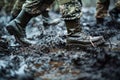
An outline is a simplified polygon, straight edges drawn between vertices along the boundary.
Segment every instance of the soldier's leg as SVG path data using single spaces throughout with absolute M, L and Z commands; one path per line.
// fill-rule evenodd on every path
M 24 44 L 28 45 L 31 44 L 29 40 L 26 40 L 25 35 L 25 31 L 24 33 L 25 29 L 25 28 L 27 24 L 31 18 L 40 14 L 44 11 L 47 9 L 45 8 L 47 8 L 51 5 L 54 0 L 48 0 L 50 1 L 46 0 L 27 0 L 23 6 L 22 10 L 21 11 L 18 16 L 7 25 L 7 29 L 10 34 L 15 36 L 18 42 L 24 45 Z
M 86 34 L 82 32 L 82 29 L 80 23 L 81 9 L 81 4 L 76 0 L 73 1 L 73 0 L 69 2 L 64 4 L 64 6 L 61 6 L 62 10 L 61 10 L 63 18 L 65 21 L 66 26 L 68 34 L 67 39 L 67 45 L 78 45 L 82 47 L 95 46 L 97 46 L 103 43 L 104 41 L 103 37 L 102 36 L 92 37 L 88 35 L 86 35 Z
M 105 17 L 106 17 L 108 13 L 109 3 L 110 5 L 110 0 L 99 0 L 97 1 L 96 12 L 96 20 L 97 24 L 103 24 L 104 18 Z
M 61 19 L 60 18 L 56 18 L 52 19 L 49 14 L 49 11 L 55 12 L 57 15 L 57 13 L 60 14 L 59 10 L 60 12 L 59 7 L 58 0 L 55 0 L 51 7 L 49 8 L 51 9 L 48 9 L 45 11 L 41 13 L 43 22 L 43 25 L 46 29 L 46 26 L 58 24 L 59 23 Z
M 21 10 L 22 10 L 22 6 L 25 2 L 27 0 L 17 0 L 14 5 L 11 11 L 11 20 L 17 17 Z
M 2 0 L 0 0 L 0 11 L 1 11 L 4 5 L 4 1 Z
M 4 0 L 5 5 L 4 6 L 3 8 L 7 14 L 10 13 L 15 2 L 15 0 Z
M 55 0 L 51 7 L 51 9 L 54 13 L 55 12 L 59 14 L 60 12 L 59 1 L 58 0 Z

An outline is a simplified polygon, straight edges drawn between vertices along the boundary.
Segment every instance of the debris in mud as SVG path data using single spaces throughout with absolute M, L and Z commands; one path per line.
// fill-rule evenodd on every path
M 9 39 L 3 40 L 1 37 L 0 44 L 0 80 L 67 80 L 116 80 L 120 80 L 120 76 L 119 78 L 120 72 L 120 36 L 119 29 L 113 26 L 115 26 L 114 24 L 108 27 L 107 21 L 111 18 L 107 17 L 105 24 L 107 25 L 99 27 L 93 26 L 95 21 L 94 16 L 94 12 L 89 9 L 88 12 L 84 12 L 84 9 L 83 12 L 83 16 L 81 19 L 81 25 L 83 25 L 83 28 L 86 33 L 93 35 L 103 35 L 105 38 L 107 42 L 107 46 L 95 47 L 91 47 L 86 49 L 76 48 L 78 47 L 69 50 L 65 48 L 66 39 L 65 34 L 66 36 L 66 29 L 64 23 L 64 21 L 62 21 L 58 24 L 49 26 L 45 29 L 40 21 L 40 16 L 37 17 L 31 20 L 32 21 L 28 24 L 27 31 L 27 37 L 34 39 L 38 44 L 29 46 L 29 47 L 19 47 L 9 45 L 10 43 L 7 43 L 10 41 L 6 41 Z M 8 17 L 4 16 L 0 16 L 0 26 L 1 26 L 5 25 L 8 19 Z M 0 37 L 3 36 L 7 35 L 7 33 L 3 34 L 5 30 L 0 30 Z M 12 44 L 16 45 L 14 42 L 14 38 L 12 38 L 13 43 L 10 44 Z M 4 23 L 2 23 L 2 20 L 4 20 Z

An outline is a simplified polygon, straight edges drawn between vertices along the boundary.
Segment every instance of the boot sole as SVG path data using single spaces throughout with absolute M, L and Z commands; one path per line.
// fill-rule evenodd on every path
M 103 37 L 102 39 L 101 39 L 97 41 L 92 44 L 91 43 L 87 44 L 82 44 L 78 42 L 70 41 L 67 42 L 66 46 L 72 46 L 85 47 L 83 48 L 88 47 L 96 47 L 103 44 L 104 42 L 105 44 L 105 41 Z

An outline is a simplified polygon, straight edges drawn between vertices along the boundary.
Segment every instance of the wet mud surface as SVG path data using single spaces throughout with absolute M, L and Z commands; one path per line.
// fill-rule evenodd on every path
M 41 20 L 41 16 L 39 16 L 31 20 L 27 27 L 27 37 L 32 39 L 38 43 L 36 45 L 32 45 L 28 47 L 16 47 L 14 41 L 15 42 L 14 38 L 8 35 L 6 31 L 2 28 L 0 30 L 0 37 L 1 35 L 0 44 L 0 80 L 120 80 L 120 25 L 112 24 L 114 23 L 110 22 L 110 17 L 107 17 L 105 20 L 104 26 L 95 26 L 95 19 L 94 17 L 95 9 L 91 8 L 89 9 L 83 9 L 83 14 L 81 18 L 81 24 L 83 29 L 87 34 L 96 35 L 103 35 L 105 38 L 107 47 L 102 45 L 99 47 L 91 47 L 83 49 L 79 47 L 72 46 L 68 47 L 66 47 L 66 30 L 65 26 L 64 21 L 61 20 L 59 24 L 43 27 Z M 0 18 L 0 27 L 3 27 L 4 27 L 9 20 L 9 16 L 4 15 L 4 17 L 1 13 Z M 54 14 L 53 18 L 57 17 L 61 17 L 58 15 Z M 53 14 L 52 12 L 51 15 Z

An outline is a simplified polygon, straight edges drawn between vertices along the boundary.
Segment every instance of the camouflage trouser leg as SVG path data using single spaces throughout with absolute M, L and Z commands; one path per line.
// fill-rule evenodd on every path
M 23 9 L 30 14 L 35 15 L 41 14 L 44 10 L 45 11 L 49 6 L 50 8 L 50 6 L 53 2 L 55 0 L 26 0 L 25 4 L 23 5 Z
M 0 0 L 0 11 L 2 9 L 4 5 L 4 1 L 2 0 Z
M 12 10 L 11 13 L 13 16 L 17 16 L 22 9 L 22 5 L 24 4 L 26 0 L 17 0 L 14 5 Z
M 120 0 L 118 0 L 115 5 L 115 6 L 119 11 L 120 9 Z
M 105 18 L 103 17 L 107 16 L 107 12 L 109 7 L 110 1 L 111 0 L 99 0 L 97 1 L 96 14 L 96 18 Z
M 5 5 L 4 5 L 3 9 L 7 12 L 5 13 L 10 13 L 15 2 L 15 0 L 4 0 Z
M 53 11 L 57 13 L 61 12 L 60 11 L 59 5 L 59 1 L 57 0 L 55 0 L 51 7 L 52 11 Z
M 66 35 L 70 36 L 76 33 L 77 33 L 81 32 L 82 28 L 81 30 L 80 22 L 81 12 L 82 4 L 77 0 L 73 0 L 71 1 L 66 3 L 62 5 L 60 5 L 60 11 L 62 15 L 62 17 L 65 22 L 66 28 L 67 28 L 67 32 L 68 34 Z
M 62 5 L 60 5 L 60 11 L 64 20 L 75 20 L 80 18 L 81 16 L 81 8 L 82 6 L 78 0 L 73 0 L 71 1 L 66 3 Z

